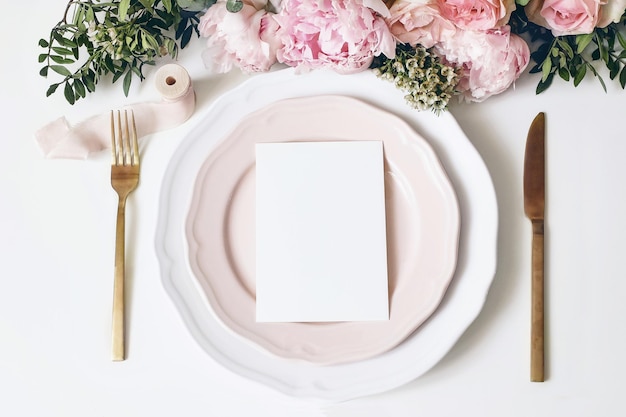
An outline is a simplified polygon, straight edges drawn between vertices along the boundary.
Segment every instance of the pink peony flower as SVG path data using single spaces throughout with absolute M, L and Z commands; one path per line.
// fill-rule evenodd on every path
M 387 10 L 381 0 L 340 0 L 283 0 L 281 12 L 274 16 L 279 27 L 277 35 L 283 46 L 277 53 L 278 61 L 302 69 L 328 68 L 344 73 L 358 72 L 367 68 L 375 57 L 382 53 L 392 59 L 395 55 L 395 41 L 382 16 L 374 11 L 384 12 Z
M 516 7 L 515 0 L 437 0 L 442 14 L 447 19 L 454 23 L 458 28 L 473 30 L 486 30 L 498 28 L 508 23 L 511 14 Z
M 459 31 L 450 39 L 439 44 L 435 48 L 449 63 L 463 68 L 463 75 L 457 88 L 463 93 L 466 100 L 480 102 L 491 96 L 505 91 L 521 74 L 528 65 L 530 53 L 529 48 L 525 41 L 517 35 L 511 34 L 509 25 L 502 28 L 483 32 L 473 31 Z
M 531 0 L 525 9 L 527 15 L 530 21 L 547 28 L 550 29 L 554 36 L 585 34 L 592 32 L 598 24 L 600 12 L 601 0 Z
M 386 20 L 393 35 L 402 43 L 407 43 L 413 46 L 420 44 L 426 48 L 430 48 L 442 40 L 453 36 L 456 31 L 456 26 L 446 19 L 442 17 L 437 0 L 399 0 L 394 2 L 390 10 L 391 16 Z
M 198 27 L 201 35 L 207 38 L 206 50 L 202 53 L 205 65 L 211 72 L 224 73 L 230 71 L 235 66 L 248 73 L 268 70 L 276 61 L 276 51 L 279 46 L 275 40 L 275 33 L 277 25 L 265 8 L 267 2 L 256 0 L 243 0 L 244 4 L 242 9 L 236 13 L 227 12 L 225 0 L 220 0 L 209 8 L 201 18 Z

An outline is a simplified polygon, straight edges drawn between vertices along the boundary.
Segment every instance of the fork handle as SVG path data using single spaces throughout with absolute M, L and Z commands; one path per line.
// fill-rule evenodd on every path
M 531 382 L 544 382 L 544 224 L 543 220 L 534 220 L 532 223 L 533 228 L 531 261 L 532 265 L 531 290 Z
M 126 198 L 120 196 L 118 204 L 116 230 L 115 253 L 114 280 L 112 323 L 112 361 L 121 361 L 125 360 L 125 297 L 124 293 L 125 281 L 125 212 Z

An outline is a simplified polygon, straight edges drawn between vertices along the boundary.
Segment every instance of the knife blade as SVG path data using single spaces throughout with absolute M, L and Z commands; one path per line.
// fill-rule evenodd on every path
M 544 368 L 545 363 L 544 352 L 544 233 L 545 211 L 545 114 L 541 111 L 532 122 L 528 132 L 524 162 L 524 210 L 532 225 L 531 278 L 531 363 L 530 378 L 532 382 L 541 382 L 545 381 Z

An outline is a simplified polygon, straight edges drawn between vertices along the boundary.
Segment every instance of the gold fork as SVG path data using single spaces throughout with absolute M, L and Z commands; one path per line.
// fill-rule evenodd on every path
M 125 209 L 127 197 L 138 185 L 140 168 L 136 129 L 134 114 L 130 111 L 130 122 L 128 113 L 125 109 L 122 119 L 122 113 L 118 110 L 116 116 L 111 110 L 111 129 L 112 151 L 111 180 L 112 187 L 118 195 L 118 203 L 115 250 L 114 287 L 112 322 L 112 361 L 123 361 L 125 357 L 125 301 L 124 297 L 125 275 Z

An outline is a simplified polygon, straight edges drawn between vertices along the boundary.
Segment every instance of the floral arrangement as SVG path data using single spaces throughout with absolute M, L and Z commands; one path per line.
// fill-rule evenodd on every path
M 328 68 L 344 75 L 372 69 L 382 79 L 389 80 L 406 93 L 407 103 L 418 109 L 445 110 L 453 97 L 476 103 L 507 90 L 533 61 L 529 72 L 540 74 L 536 93 L 546 90 L 557 77 L 578 85 L 587 74 L 595 75 L 605 89 L 605 83 L 596 65 L 605 65 L 611 80 L 617 80 L 623 89 L 626 85 L 626 38 L 622 32 L 626 24 L 626 0 L 380 0 L 119 0 L 115 1 L 73 0 L 68 2 L 63 18 L 51 31 L 49 38 L 38 41 L 45 52 L 39 55 L 42 77 L 53 73 L 62 78 L 48 88 L 47 95 L 52 95 L 61 85 L 66 99 L 72 104 L 94 90 L 102 77 L 111 74 L 113 83 L 122 78 L 124 93 L 128 93 L 133 76 L 144 79 L 144 65 L 153 65 L 159 57 L 177 55 L 194 37 L 203 39 L 206 45 L 201 56 L 209 72 L 222 73 L 237 69 L 247 73 L 264 72 L 277 65 L 293 67 L 299 72 Z

